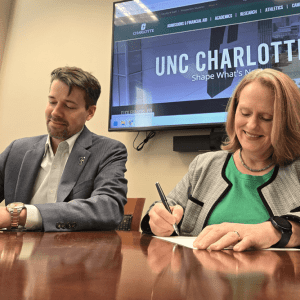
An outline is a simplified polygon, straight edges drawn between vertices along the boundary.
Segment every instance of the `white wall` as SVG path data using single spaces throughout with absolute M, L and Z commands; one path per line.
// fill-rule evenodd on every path
M 145 211 L 153 201 L 159 199 L 154 185 L 156 181 L 160 182 L 166 194 L 170 191 L 186 172 L 189 164 L 197 153 L 181 153 L 173 152 L 173 135 L 202 134 L 198 131 L 180 131 L 158 132 L 154 139 L 147 143 L 141 153 L 134 150 L 132 146 L 136 133 L 108 133 L 108 119 L 110 80 L 112 21 L 113 0 L 14 0 L 12 6 L 8 29 L 0 26 L 0 36 L 7 34 L 4 54 L 0 77 L 0 151 L 2 152 L 11 141 L 18 138 L 46 133 L 44 113 L 49 88 L 50 72 L 57 67 L 64 66 L 77 66 L 93 73 L 99 80 L 102 86 L 102 93 L 98 102 L 96 115 L 87 125 L 90 130 L 96 133 L 120 140 L 126 145 L 129 155 L 126 176 L 129 182 L 129 188 L 128 197 L 146 197 Z M 136 143 L 141 142 L 146 134 L 141 133 Z M 4 3 L 8 6 L 8 1 L 1 0 L 0 5 Z
M 3 57 L 5 42 L 8 29 L 8 27 L 10 11 L 12 5 L 12 1 L 10 0 L 0 0 L 0 68 L 1 70 L 1 66 Z

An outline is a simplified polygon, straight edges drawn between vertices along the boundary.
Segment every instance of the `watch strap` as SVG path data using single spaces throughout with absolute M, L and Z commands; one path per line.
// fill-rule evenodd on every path
M 291 232 L 290 234 L 286 233 L 282 233 L 282 237 L 281 238 L 277 243 L 272 246 L 274 248 L 284 248 L 288 243 L 290 239 L 291 235 Z
M 11 227 L 13 228 L 17 228 L 19 224 L 19 216 L 20 214 L 16 208 L 14 208 L 11 214 Z

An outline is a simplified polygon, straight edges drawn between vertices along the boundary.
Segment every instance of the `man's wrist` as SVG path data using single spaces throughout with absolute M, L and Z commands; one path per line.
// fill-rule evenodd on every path
M 23 208 L 20 214 L 19 219 L 19 225 L 24 226 L 25 226 L 26 221 L 27 217 L 27 210 L 26 208 L 27 207 Z

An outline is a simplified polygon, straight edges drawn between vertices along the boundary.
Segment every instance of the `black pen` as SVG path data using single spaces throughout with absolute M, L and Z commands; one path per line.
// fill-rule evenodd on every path
M 172 214 L 172 212 L 168 204 L 167 200 L 163 191 L 159 183 L 158 182 L 155 184 L 157 189 L 162 202 L 165 207 L 168 211 L 168 212 Z M 173 227 L 175 231 L 178 236 L 180 235 L 179 232 L 179 230 L 176 223 L 172 225 L 174 226 Z

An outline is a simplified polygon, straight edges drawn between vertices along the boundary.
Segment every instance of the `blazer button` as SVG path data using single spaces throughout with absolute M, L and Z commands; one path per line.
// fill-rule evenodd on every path
M 67 222 L 66 224 L 66 228 L 69 229 L 71 229 L 72 228 L 70 222 Z
M 59 222 L 56 223 L 56 228 L 59 229 L 61 229 L 61 223 Z
M 73 222 L 70 224 L 72 229 L 75 229 L 77 225 L 77 223 L 75 222 Z
M 66 224 L 65 223 L 61 223 L 61 228 L 64 229 L 66 228 Z

